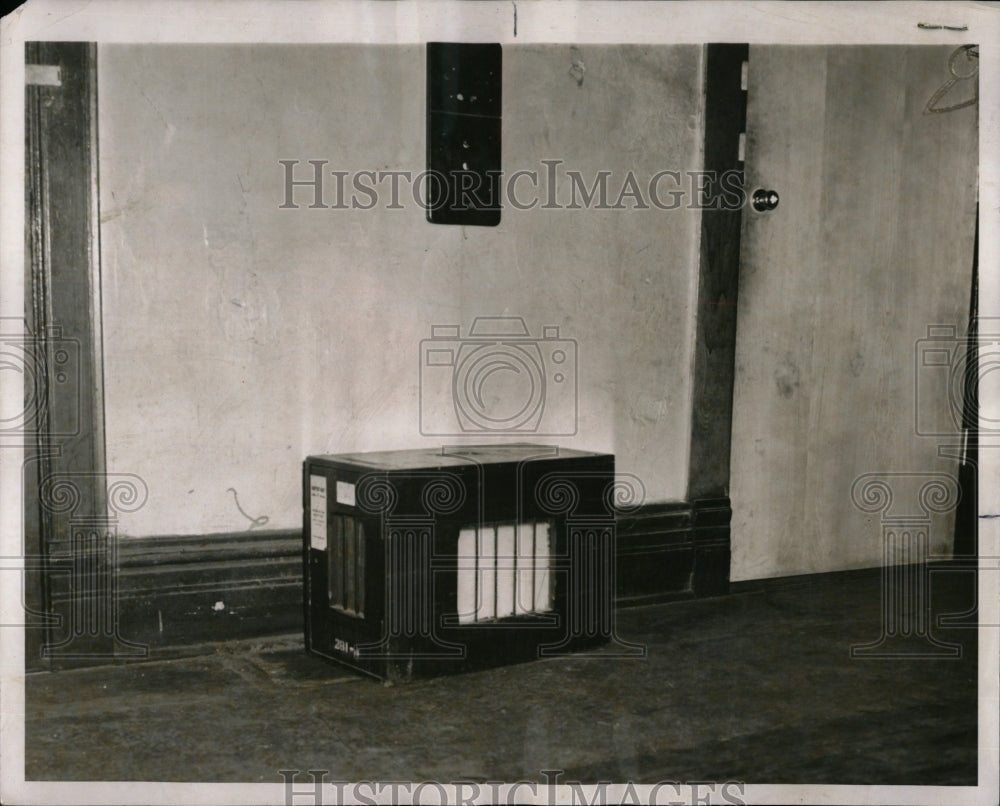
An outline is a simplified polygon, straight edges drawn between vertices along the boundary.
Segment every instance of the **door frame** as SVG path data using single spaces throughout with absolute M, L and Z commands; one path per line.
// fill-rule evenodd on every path
M 26 242 L 24 320 L 25 369 L 24 462 L 25 646 L 27 671 L 52 668 L 47 649 L 67 627 L 77 600 L 92 592 L 73 588 L 71 520 L 96 519 L 106 515 L 98 189 L 97 43 L 63 42 L 26 42 L 25 167 Z M 63 493 L 75 496 L 76 505 L 69 510 L 59 504 Z M 57 491 L 54 484 L 70 482 Z

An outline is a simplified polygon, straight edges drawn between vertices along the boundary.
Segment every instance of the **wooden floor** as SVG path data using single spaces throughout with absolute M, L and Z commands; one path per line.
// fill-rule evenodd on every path
M 567 781 L 735 781 L 770 783 L 974 785 L 977 777 L 977 658 L 975 630 L 967 626 L 933 627 L 932 638 L 956 648 L 951 658 L 926 635 L 884 647 L 916 657 L 851 658 L 851 647 L 876 642 L 886 625 L 881 614 L 881 576 L 876 571 L 796 578 L 716 598 L 618 611 L 617 624 L 621 639 L 647 647 L 645 659 L 613 657 L 614 645 L 593 657 L 563 657 L 389 688 L 303 654 L 300 636 L 199 647 L 186 657 L 28 676 L 26 687 L 26 773 L 29 780 L 96 780 L 281 782 L 281 770 L 328 770 L 330 780 L 487 781 L 544 780 L 541 770 L 562 770 Z M 934 573 L 930 604 L 936 615 L 965 611 L 973 604 L 971 573 Z

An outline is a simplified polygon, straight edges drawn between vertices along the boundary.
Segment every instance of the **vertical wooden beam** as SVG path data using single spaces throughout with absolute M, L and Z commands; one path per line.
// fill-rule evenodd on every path
M 746 113 L 745 67 L 749 49 L 746 44 L 708 44 L 705 52 L 705 107 L 703 165 L 706 194 L 697 201 L 703 205 L 700 242 L 699 272 L 693 373 L 692 413 L 687 497 L 694 507 L 692 534 L 694 551 L 690 588 L 695 595 L 719 595 L 728 591 L 730 556 L 730 520 L 729 481 L 736 338 L 737 304 L 744 177 L 741 137 L 745 137 Z
M 734 203 L 733 187 L 743 188 L 743 164 L 740 152 L 740 136 L 746 129 L 746 93 L 742 86 L 743 63 L 748 59 L 748 46 L 744 44 L 708 44 L 706 53 L 704 151 L 704 169 L 707 173 L 708 203 L 702 213 L 693 382 L 693 399 L 688 488 L 688 500 L 728 497 L 736 333 L 737 299 L 740 252 L 741 206 Z
M 978 363 L 978 272 L 979 231 L 977 210 L 973 251 L 971 295 L 965 358 L 966 362 L 962 421 L 962 426 L 966 441 L 964 455 L 960 456 L 958 479 L 961 490 L 961 498 L 955 513 L 953 556 L 971 561 L 978 557 L 978 462 L 979 374 L 981 370 Z
M 42 539 L 42 521 L 38 492 L 40 478 L 47 472 L 49 453 L 44 423 L 39 423 L 35 415 L 44 414 L 45 383 L 43 375 L 32 371 L 37 344 L 32 340 L 45 316 L 45 244 L 43 239 L 42 216 L 41 93 L 29 83 L 25 92 L 25 246 L 24 309 L 25 371 L 23 375 L 24 391 L 24 459 L 23 476 L 24 536 L 22 550 L 25 560 L 23 584 L 23 601 L 25 608 L 25 671 L 36 671 L 47 667 L 41 653 L 50 626 L 49 603 Z M 28 42 L 25 54 L 26 66 L 38 62 L 37 46 Z
M 30 445 L 25 469 L 26 551 L 39 555 L 44 570 L 28 579 L 28 600 L 45 612 L 53 612 L 53 600 L 62 598 L 70 609 L 79 606 L 83 590 L 71 590 L 71 518 L 100 518 L 105 515 L 104 440 L 97 189 L 96 45 L 92 43 L 26 42 L 26 217 L 26 347 L 35 375 L 25 436 Z M 27 658 L 36 668 L 47 647 L 65 639 L 72 613 L 59 607 L 60 624 L 49 624 L 40 646 L 37 630 L 27 629 Z M 66 479 L 77 502 L 69 512 L 47 501 L 47 492 L 55 479 Z

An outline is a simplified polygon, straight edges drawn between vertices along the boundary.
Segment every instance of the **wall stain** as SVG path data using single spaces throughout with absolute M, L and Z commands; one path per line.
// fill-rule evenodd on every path
M 782 397 L 788 399 L 792 398 L 800 386 L 799 369 L 792 359 L 791 354 L 788 354 L 782 364 L 778 366 L 774 374 L 774 379 L 778 390 Z
M 586 69 L 579 50 L 576 46 L 571 46 L 570 50 L 571 56 L 571 66 L 568 74 L 575 80 L 578 87 L 582 87 L 583 82 Z
M 865 360 L 860 351 L 856 351 L 848 360 L 848 369 L 851 375 L 856 378 L 860 376 L 865 366 Z

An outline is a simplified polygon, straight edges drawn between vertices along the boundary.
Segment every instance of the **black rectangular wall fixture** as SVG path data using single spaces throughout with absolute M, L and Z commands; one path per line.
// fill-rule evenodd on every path
M 502 92 L 502 47 L 498 44 L 429 42 L 427 46 L 427 175 L 423 190 L 428 222 L 439 224 L 491 226 L 499 225 L 501 214 L 500 192 Z

